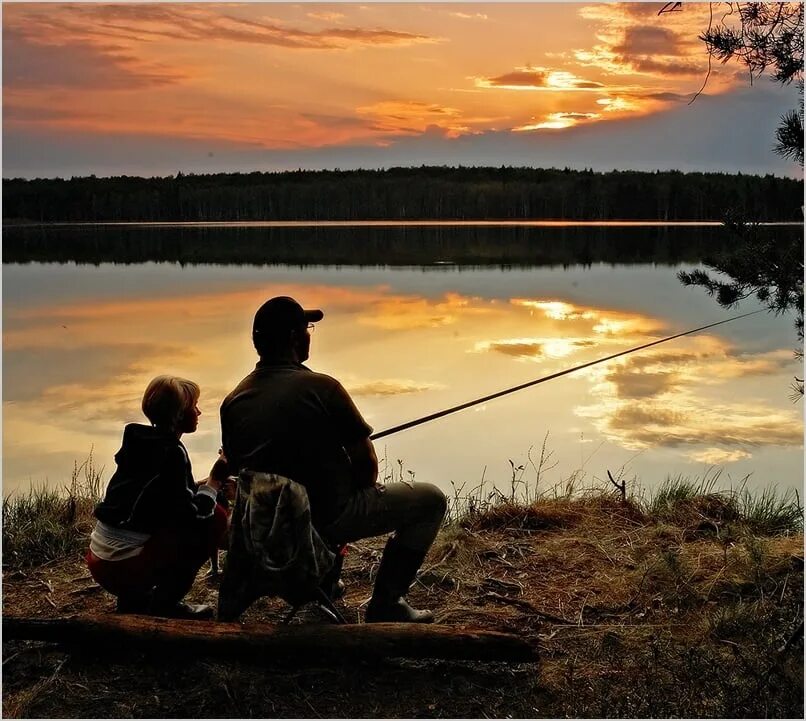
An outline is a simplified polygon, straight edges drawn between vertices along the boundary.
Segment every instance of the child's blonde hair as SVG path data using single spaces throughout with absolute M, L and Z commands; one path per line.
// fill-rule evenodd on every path
M 200 387 L 194 382 L 183 378 L 167 375 L 161 375 L 153 379 L 147 386 L 142 401 L 142 411 L 154 426 L 175 430 L 186 413 L 192 410 L 198 401 L 200 394 Z

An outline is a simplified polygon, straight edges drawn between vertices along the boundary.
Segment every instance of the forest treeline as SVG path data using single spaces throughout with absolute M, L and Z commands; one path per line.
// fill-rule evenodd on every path
M 144 178 L 127 176 L 100 178 L 94 176 L 65 179 L 4 179 L 3 184 L 3 217 L 6 222 L 199 221 L 428 219 L 721 220 L 730 212 L 755 221 L 802 220 L 803 180 L 746 174 L 616 171 L 601 173 L 592 170 L 425 166 L 379 170 L 261 172 Z
M 132 225 L 105 226 L 59 225 L 22 225 L 5 227 L 3 238 L 4 263 L 51 262 L 106 263 L 178 262 L 184 264 L 249 264 L 415 266 L 446 269 L 473 266 L 524 267 L 640 263 L 671 265 L 700 263 L 705 257 L 728 249 L 735 241 L 722 226 L 694 227 L 585 227 L 573 226 L 551 227 L 447 227 L 335 227 L 309 226 L 290 227 L 232 226 L 224 227 Z M 800 226 L 775 228 L 777 238 L 799 237 Z

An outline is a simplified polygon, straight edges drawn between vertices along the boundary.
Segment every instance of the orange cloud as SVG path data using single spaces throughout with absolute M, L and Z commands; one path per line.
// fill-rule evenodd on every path
M 507 148 L 530 142 L 529 137 L 508 135 L 564 129 L 663 111 L 688 98 L 689 70 L 705 60 L 704 48 L 696 36 L 706 25 L 700 4 L 684 4 L 684 12 L 657 18 L 657 6 L 606 4 L 551 9 L 538 3 L 519 6 L 451 7 L 421 6 L 418 13 L 379 3 L 364 10 L 355 5 L 154 3 L 13 3 L 4 8 L 5 57 L 4 120 L 15 134 L 57 139 L 69 146 L 91 135 L 124 136 L 127 145 L 157 146 L 176 138 L 194 148 L 209 143 L 219 159 L 227 151 L 242 159 L 252 148 L 288 151 L 359 145 L 362 157 L 380 157 L 377 146 L 408 143 L 411 136 L 429 135 L 421 147 L 460 145 L 437 141 L 473 134 L 487 134 L 472 147 Z M 499 58 L 497 66 L 485 65 L 484 47 L 489 57 Z M 497 24 L 494 37 L 483 31 L 488 22 Z M 543 54 L 533 63 L 522 60 L 535 51 Z M 303 157 L 329 157 L 315 151 Z M 537 144 L 555 140 L 535 137 Z
M 580 78 L 567 71 L 528 66 L 518 68 L 514 71 L 490 78 L 475 78 L 475 87 L 514 90 L 533 90 L 556 91 L 583 90 L 600 90 L 605 87 L 602 83 Z
M 571 10 L 561 13 L 563 22 L 576 25 L 573 42 L 587 43 L 575 60 L 552 39 L 543 63 L 519 65 L 501 38 L 493 44 L 503 72 L 467 76 L 476 71 L 481 21 L 496 21 L 505 37 L 508 23 L 521 25 L 541 16 L 539 4 L 514 12 L 490 7 L 480 14 L 469 8 L 422 9 L 430 18 L 418 28 L 416 13 L 408 16 L 393 7 L 328 6 L 188 3 L 49 4 L 19 3 L 4 8 L 6 123 L 12 128 L 49 136 L 60 130 L 83 134 L 127 135 L 131 138 L 170 138 L 236 145 L 235 152 L 255 148 L 290 150 L 346 145 L 383 146 L 417 134 L 450 139 L 488 132 L 558 130 L 660 111 L 687 98 L 674 69 L 704 56 L 695 32 L 675 18 L 660 18 L 640 7 L 611 5 L 582 9 L 587 24 L 579 23 Z M 362 66 L 345 50 L 390 48 Z M 612 82 L 616 70 L 620 80 L 631 73 L 630 84 Z M 590 27 L 595 24 L 598 38 L 589 41 Z M 562 34 L 559 27 L 534 34 Z M 396 73 L 393 91 L 387 79 Z M 491 94 L 490 90 L 522 91 Z
M 585 6 L 579 11 L 582 18 L 598 22 L 597 37 L 600 42 L 589 49 L 576 49 L 573 56 L 584 67 L 594 67 L 612 75 L 642 75 L 663 78 L 703 76 L 707 69 L 707 57 L 704 46 L 698 37 L 709 23 L 707 8 L 690 3 L 680 12 L 657 15 L 658 6 L 647 3 L 616 3 Z
M 607 113 L 626 112 L 635 110 L 638 106 L 634 101 L 618 96 L 614 97 L 608 97 L 597 99 L 597 104 L 602 106 L 602 110 Z
M 189 79 L 188 72 L 139 58 L 127 48 L 105 42 L 97 44 L 88 43 L 76 38 L 49 42 L 44 38 L 36 38 L 13 26 L 4 28 L 3 36 L 4 50 L 4 89 L 10 90 L 38 88 L 80 88 L 107 91 L 130 91 L 144 88 L 174 85 Z
M 345 18 L 345 15 L 343 13 L 335 12 L 307 12 L 307 17 L 328 22 L 338 22 Z
M 28 4 L 4 9 L 4 106 L 11 111 L 8 124 L 27 129 L 30 122 L 42 129 L 61 129 L 85 133 L 120 134 L 231 142 L 241 145 L 284 149 L 333 145 L 348 142 L 371 142 L 385 131 L 354 115 L 352 123 L 328 124 L 324 118 L 338 114 L 320 110 L 326 106 L 349 112 L 343 104 L 299 103 L 293 77 L 274 78 L 277 63 L 267 60 L 264 53 L 233 53 L 224 44 L 273 46 L 281 50 L 346 50 L 354 48 L 401 47 L 438 41 L 427 35 L 379 27 L 328 26 L 320 29 L 303 28 L 293 22 L 267 17 L 260 5 L 152 4 L 95 5 Z M 279 86 L 284 89 L 286 102 L 271 91 Z M 213 55 L 226 59 L 222 64 L 213 60 Z M 261 83 L 253 81 L 257 72 Z M 293 102 L 286 101 L 293 91 Z
M 489 16 L 483 13 L 475 13 L 471 14 L 460 12 L 449 12 L 449 16 L 467 20 L 488 20 Z
M 559 112 L 548 114 L 542 121 L 529 123 L 524 125 L 512 128 L 513 132 L 522 132 L 546 129 L 562 129 L 599 119 L 601 115 L 597 113 L 579 113 Z
M 459 110 L 437 104 L 414 101 L 398 101 L 390 100 L 356 108 L 356 112 L 360 115 L 371 118 L 376 128 L 388 132 L 408 134 L 418 134 L 430 127 L 439 127 L 455 135 L 467 131 L 468 127 L 458 119 L 461 114 Z
M 385 133 L 368 118 L 293 110 L 238 98 L 228 105 L 210 106 L 203 97 L 192 100 L 184 107 L 173 104 L 161 96 L 148 96 L 130 105 L 105 105 L 88 110 L 85 106 L 77 107 L 70 99 L 63 99 L 64 107 L 53 107 L 58 98 L 42 99 L 10 93 L 5 99 L 5 123 L 28 128 L 32 124 L 45 128 L 63 129 L 84 132 L 175 138 L 179 132 L 181 140 L 208 140 L 220 147 L 230 144 L 241 149 L 250 148 L 286 149 L 304 147 L 314 148 L 349 142 L 373 142 Z M 266 116 L 273 118 L 267 126 Z M 237 115 L 237 123 L 231 120 Z
M 341 50 L 356 46 L 387 45 L 404 45 L 435 42 L 435 37 L 382 28 L 332 27 L 315 30 L 305 30 L 272 18 L 254 18 L 254 8 L 246 16 L 238 15 L 239 6 L 230 6 L 227 12 L 218 7 L 202 4 L 156 4 L 135 4 L 102 5 L 90 4 L 51 6 L 44 13 L 31 5 L 3 14 L 10 15 L 9 26 L 18 28 L 30 37 L 34 36 L 53 42 L 75 39 L 107 43 L 110 38 L 136 43 L 166 40 L 193 42 L 221 41 L 270 45 L 293 49 L 308 49 Z M 325 20 L 335 19 L 319 16 Z

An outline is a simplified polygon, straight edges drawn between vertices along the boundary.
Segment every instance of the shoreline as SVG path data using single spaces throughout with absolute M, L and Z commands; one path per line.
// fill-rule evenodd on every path
M 747 527 L 713 494 L 686 496 L 678 490 L 659 500 L 649 516 L 633 503 L 610 495 L 546 499 L 527 505 L 505 502 L 458 519 L 440 533 L 409 595 L 413 603 L 435 610 L 440 625 L 516 634 L 538 650 L 540 663 L 443 661 L 385 658 L 342 664 L 309 657 L 297 662 L 269 656 L 259 663 L 138 650 L 126 654 L 32 641 L 4 641 L 4 717 L 20 717 L 367 718 L 801 717 L 803 709 L 802 597 L 803 591 L 803 534 L 770 535 L 759 526 Z M 112 613 L 113 600 L 92 581 L 77 551 L 35 566 L 4 567 L 4 614 L 42 619 Z M 340 605 L 349 623 L 362 623 L 384 538 L 350 544 L 343 575 L 347 591 Z M 243 631 L 279 624 L 289 607 L 277 598 L 260 598 L 242 616 Z M 203 579 L 203 567 L 188 598 L 195 603 L 217 603 L 218 580 Z M 312 608 L 299 614 L 289 629 L 326 623 Z

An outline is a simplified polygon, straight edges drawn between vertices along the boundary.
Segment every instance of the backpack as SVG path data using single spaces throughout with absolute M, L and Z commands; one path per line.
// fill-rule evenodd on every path
M 218 619 L 225 621 L 235 620 L 260 596 L 279 596 L 295 607 L 315 599 L 317 591 L 333 567 L 336 557 L 311 524 L 310 502 L 304 486 L 282 475 L 242 470 L 239 476 L 238 490 L 231 520 L 228 552 L 219 594 Z

